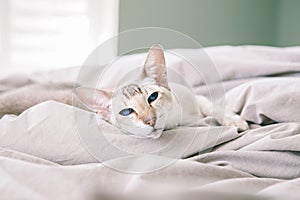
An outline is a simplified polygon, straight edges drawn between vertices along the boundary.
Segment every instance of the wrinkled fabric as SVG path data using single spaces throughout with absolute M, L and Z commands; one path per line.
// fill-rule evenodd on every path
M 236 128 L 213 125 L 209 126 L 181 127 L 177 129 L 165 131 L 161 138 L 156 140 L 135 138 L 123 134 L 106 122 L 98 119 L 94 114 L 69 105 L 71 86 L 65 93 L 60 86 L 75 82 L 77 67 L 53 72 L 34 74 L 30 76 L 22 76 L 17 80 L 9 77 L 1 78 L 0 107 L 7 109 L 0 120 L 0 185 L 1 199 L 169 199 L 288 199 L 295 200 L 300 198 L 300 88 L 300 47 L 284 48 L 251 46 L 237 47 L 225 46 L 206 48 L 206 52 L 216 64 L 221 74 L 222 81 L 214 83 L 217 90 L 221 83 L 226 92 L 225 103 L 249 122 L 250 130 L 238 132 Z M 97 127 L 99 121 L 103 130 L 93 136 L 95 146 L 86 145 L 84 138 L 92 134 L 91 130 L 81 131 L 77 119 L 87 120 L 91 128 Z M 146 160 L 141 167 L 139 158 L 130 155 L 150 152 L 156 155 L 157 163 Z M 61 98 L 45 97 L 46 91 L 39 85 L 56 84 L 54 92 L 60 92 Z M 131 173 L 138 168 L 150 169 L 160 161 L 171 161 L 161 168 L 145 173 Z M 193 80 L 195 84 L 193 89 L 198 94 L 209 96 L 207 89 L 200 80 Z M 125 153 L 118 159 L 112 150 L 101 138 L 105 138 L 111 146 L 115 146 Z M 40 96 L 28 95 L 28 91 L 34 94 L 34 90 L 21 88 L 33 84 L 38 85 Z M 128 64 L 140 62 L 143 54 L 124 58 Z M 63 75 L 72 70 L 67 80 L 63 81 Z M 16 112 L 11 112 L 12 108 L 16 104 L 20 105 Z M 26 102 L 20 99 L 20 95 L 26 93 Z M 208 124 L 211 118 L 205 118 L 202 124 Z M 15 100 L 7 103 L 7 96 L 11 97 Z M 117 76 L 119 71 L 115 71 L 110 78 Z M 122 166 L 123 171 L 111 167 Z M 17 115 L 4 115 L 6 113 L 13 113 Z M 223 97 L 220 92 L 219 97 Z

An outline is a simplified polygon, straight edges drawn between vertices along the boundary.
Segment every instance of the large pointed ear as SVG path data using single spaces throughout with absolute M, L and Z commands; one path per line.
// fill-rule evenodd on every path
M 142 70 L 141 79 L 144 80 L 154 83 L 160 86 L 162 86 L 168 88 L 167 77 L 166 65 L 165 62 L 164 51 L 161 45 L 157 44 L 156 44 L 151 47 L 149 51 L 144 65 Z
M 110 121 L 111 113 L 112 92 L 110 91 L 96 89 L 85 87 L 80 87 L 75 89 L 74 93 L 76 97 L 80 100 L 80 102 L 84 104 L 88 109 L 93 111 L 101 116 L 105 119 L 109 121 Z

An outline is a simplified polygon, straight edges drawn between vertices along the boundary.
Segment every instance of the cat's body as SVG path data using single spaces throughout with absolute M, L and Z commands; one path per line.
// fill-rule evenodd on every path
M 209 100 L 202 96 L 195 96 L 188 88 L 182 85 L 174 83 L 168 83 L 167 78 L 167 73 L 163 50 L 160 45 L 153 45 L 150 49 L 144 66 L 141 75 L 133 82 L 119 87 L 114 90 L 102 90 L 85 88 L 81 87 L 76 89 L 75 93 L 80 100 L 90 109 L 97 113 L 103 118 L 122 130 L 123 132 L 137 136 L 157 138 L 162 134 L 163 130 L 170 129 L 180 126 L 186 126 L 197 125 L 199 120 L 204 117 L 212 115 L 213 109 L 213 105 Z M 221 125 L 237 126 L 242 131 L 248 129 L 248 124 L 239 116 L 226 107 L 224 117 L 217 119 Z
M 178 101 L 177 103 L 172 106 L 173 107 L 171 111 L 170 112 L 170 117 L 167 121 L 166 126 L 167 129 L 170 129 L 176 126 L 183 126 L 196 125 L 197 121 L 194 120 L 196 119 L 200 119 L 204 117 L 200 110 L 200 108 L 197 100 L 194 94 L 189 89 L 182 85 L 175 83 L 170 83 L 169 85 L 174 101 Z

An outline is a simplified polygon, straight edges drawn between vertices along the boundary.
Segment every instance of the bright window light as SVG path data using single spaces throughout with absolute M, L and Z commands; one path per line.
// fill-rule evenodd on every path
M 0 27 L 1 25 L 0 33 L 1 41 L 0 70 L 21 71 L 26 71 L 50 69 L 72 66 L 81 65 L 92 50 L 103 41 L 116 34 L 118 30 L 118 0 L 23 0 L 0 0 Z M 116 47 L 112 50 L 112 54 L 116 54 Z

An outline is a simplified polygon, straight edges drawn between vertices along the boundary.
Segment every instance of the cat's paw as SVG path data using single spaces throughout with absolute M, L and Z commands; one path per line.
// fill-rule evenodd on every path
M 232 115 L 230 116 L 225 116 L 223 120 L 222 125 L 227 126 L 233 126 L 238 128 L 238 131 L 245 131 L 249 129 L 248 123 L 240 116 L 238 115 Z

